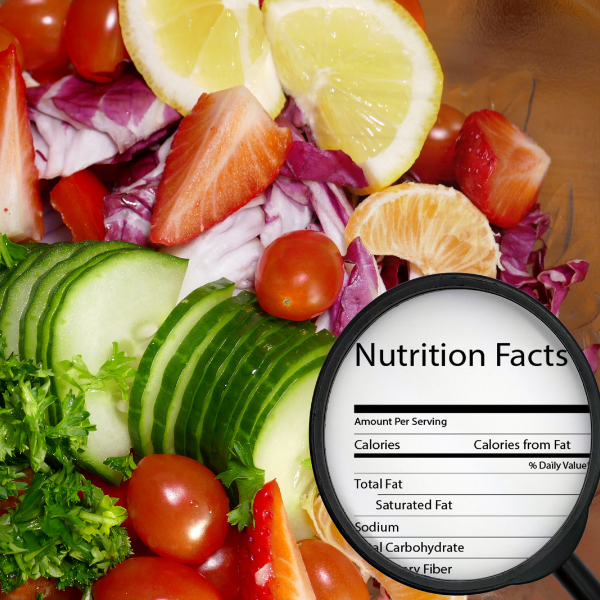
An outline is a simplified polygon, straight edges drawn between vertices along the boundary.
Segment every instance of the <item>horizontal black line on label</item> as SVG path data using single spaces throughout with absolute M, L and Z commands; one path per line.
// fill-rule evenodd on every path
M 491 435 L 510 436 L 554 436 L 558 435 L 563 436 L 575 436 L 580 435 L 591 436 L 591 433 L 571 433 L 567 432 L 549 433 L 519 433 L 504 432 L 502 433 L 471 432 L 457 433 L 447 433 L 443 432 L 433 433 L 415 433 L 393 432 L 384 433 L 364 432 L 353 433 L 357 436 L 373 436 L 377 435 L 386 436 L 396 435 L 407 436 L 411 436 L 415 435 L 420 436 L 450 435 L 471 436 Z
M 477 413 L 530 414 L 551 413 L 559 414 L 562 413 L 590 413 L 589 405 L 374 405 L 370 405 L 358 404 L 354 406 L 354 413 L 439 413 L 443 414 L 452 413 Z
M 474 453 L 355 453 L 353 458 L 520 458 L 534 459 L 545 458 L 589 458 L 591 454 L 524 454 L 480 453 L 482 454 Z
M 549 517 L 556 518 L 563 518 L 569 515 L 425 515 L 403 514 L 393 513 L 395 514 L 362 515 L 354 515 L 355 518 L 359 517 L 362 518 L 381 518 L 385 517 L 402 518 L 434 518 L 438 517 L 445 518 L 472 518 L 474 517 L 487 518 L 491 517 L 496 518 L 545 518 Z
M 379 539 L 383 540 L 388 539 L 552 539 L 551 536 L 361 536 L 365 539 Z
M 562 493 L 553 494 L 551 493 L 525 493 L 521 494 L 517 493 L 492 494 L 486 493 L 479 494 L 479 493 L 437 493 L 379 493 L 378 496 L 427 496 L 431 497 L 446 496 L 578 496 L 581 494 L 573 493 L 572 494 Z
M 354 475 L 404 475 L 402 476 L 411 475 L 495 475 L 503 474 L 518 475 L 585 475 L 587 471 L 583 471 L 574 473 L 565 473 L 536 471 L 528 472 L 491 472 L 486 472 L 354 472 Z

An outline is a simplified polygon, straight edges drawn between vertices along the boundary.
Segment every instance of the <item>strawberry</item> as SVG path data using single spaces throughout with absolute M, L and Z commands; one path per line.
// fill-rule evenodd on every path
M 247 529 L 247 545 L 242 554 L 240 566 L 242 577 L 242 600 L 316 600 L 308 575 L 286 514 L 278 484 L 273 480 L 265 485 L 255 498 L 253 508 L 255 526 Z
M 40 198 L 32 135 L 27 111 L 26 88 L 18 61 L 15 47 L 11 44 L 8 49 L 0 53 L 0 180 L 2 184 L 2 193 L 0 197 L 0 233 L 6 234 L 12 242 L 36 241 L 41 240 L 44 234 L 44 226 L 42 218 L 42 207 Z
M 291 130 L 278 126 L 248 89 L 244 85 L 209 94 L 203 94 L 194 108 L 181 122 L 173 142 L 158 191 L 152 219 L 151 241 L 169 246 L 184 243 L 223 220 L 263 192 L 277 176 L 292 146 Z
M 470 114 L 463 125 L 456 143 L 455 162 L 455 171 L 457 180 L 463 192 L 487 217 L 491 224 L 504 228 L 515 227 L 535 204 L 551 160 L 544 150 L 539 146 L 524 132 L 498 112 L 486 109 Z

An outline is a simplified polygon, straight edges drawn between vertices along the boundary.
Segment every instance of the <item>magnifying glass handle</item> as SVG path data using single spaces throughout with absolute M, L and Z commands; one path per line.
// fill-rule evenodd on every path
M 600 582 L 597 578 L 577 555 L 573 554 L 562 567 L 553 574 L 559 582 L 574 600 L 600 600 Z

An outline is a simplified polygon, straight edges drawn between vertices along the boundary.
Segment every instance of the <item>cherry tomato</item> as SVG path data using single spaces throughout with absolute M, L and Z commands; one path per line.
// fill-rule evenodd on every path
M 320 540 L 308 539 L 299 542 L 299 548 L 314 592 L 317 600 L 369 600 L 369 592 L 359 572 L 352 562 L 340 551 L 332 546 Z
M 156 554 L 186 563 L 202 563 L 223 545 L 228 529 L 227 514 L 229 510 L 229 503 L 222 484 L 208 468 L 192 459 L 176 455 L 155 455 L 143 457 L 128 483 L 127 494 L 129 516 L 141 540 Z
M 441 182 L 448 183 L 455 180 L 454 165 L 455 144 L 466 117 L 462 112 L 450 106 L 442 104 L 435 124 L 429 133 L 421 152 L 412 169 L 423 183 L 436 184 Z
M 92 592 L 93 600 L 222 600 L 216 587 L 200 574 L 187 566 L 165 558 L 147 557 L 139 557 L 126 560 L 115 567 L 93 585 Z
M 423 30 L 425 31 L 426 27 L 425 20 L 422 8 L 420 4 L 419 0 L 396 0 L 399 4 L 405 8 L 411 15 Z
M 126 495 L 127 482 L 122 482 L 121 486 L 116 486 L 106 483 L 99 477 L 87 473 L 83 473 L 84 477 L 90 481 L 94 485 L 102 490 L 105 495 L 118 500 L 116 504 L 127 509 L 128 507 Z M 126 528 L 129 536 L 131 540 L 135 539 L 138 537 L 130 518 L 127 518 L 121 526 Z
M 33 79 L 37 82 L 42 85 L 47 84 L 52 84 L 68 75 L 74 74 L 75 72 L 70 65 L 56 69 L 48 71 L 42 70 L 43 71 L 36 70 L 31 72 Z
M 285 234 L 271 243 L 260 258 L 256 269 L 255 284 L 258 300 L 262 308 L 271 315 L 295 321 L 310 319 L 328 309 L 338 297 L 342 288 L 344 273 L 343 259 L 335 243 L 323 233 L 303 230 Z
M 48 71 L 60 68 L 68 65 L 69 61 L 64 42 L 63 34 L 66 16 L 70 5 L 70 0 L 6 0 L 0 7 L 0 25 L 17 37 L 23 49 L 24 57 L 23 68 L 28 71 L 43 70 Z
M 240 568 L 239 563 L 240 553 L 240 549 L 244 539 L 244 535 L 238 531 L 237 527 L 229 526 L 223 546 L 216 551 L 208 560 L 194 568 L 215 585 L 221 594 L 223 600 L 235 600 L 239 597 L 241 582 Z
M 103 240 L 105 236 L 104 217 L 104 197 L 108 195 L 108 191 L 97 177 L 90 170 L 84 170 L 67 177 L 63 177 L 50 193 L 51 204 L 61 215 L 64 223 L 71 229 L 74 242 L 86 240 Z
M 19 64 L 22 68 L 24 61 L 24 57 L 22 48 L 20 43 L 16 37 L 6 29 L 4 27 L 0 27 L 0 52 L 5 50 L 11 45 L 9 44 L 14 44 L 16 51 Z
M 44 600 L 80 600 L 83 593 L 75 588 L 68 588 L 64 590 L 57 590 L 54 580 L 49 580 L 43 577 L 36 579 L 37 580 L 30 579 L 15 590 L 9 593 L 4 593 L 0 592 L 0 600 L 36 600 L 41 595 Z
M 121 75 L 125 66 L 123 62 L 128 56 L 122 39 L 118 11 L 118 0 L 72 0 L 66 21 L 65 38 L 67 52 L 78 73 L 83 77 L 90 80 L 103 83 L 113 80 Z

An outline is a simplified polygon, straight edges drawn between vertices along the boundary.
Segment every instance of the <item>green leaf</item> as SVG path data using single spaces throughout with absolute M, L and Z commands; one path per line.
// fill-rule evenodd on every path
M 70 361 L 60 361 L 56 366 L 57 375 L 66 381 L 77 390 L 84 392 L 92 390 L 105 390 L 112 386 L 120 390 L 123 400 L 128 401 L 129 397 L 130 380 L 135 377 L 136 371 L 128 363 L 137 360 L 133 357 L 129 357 L 123 352 L 118 350 L 118 343 L 113 341 L 113 351 L 109 358 L 100 368 L 96 375 L 91 373 L 80 355 L 76 356 Z
M 5 234 L 0 234 L 0 265 L 10 268 L 14 266 L 28 255 L 28 249 L 25 247 L 11 242 Z
M 301 466 L 305 468 L 313 470 L 312 469 L 312 462 L 310 457 L 301 461 Z
M 133 470 L 137 468 L 133 455 L 129 453 L 129 455 L 121 457 L 111 457 L 106 459 L 103 464 L 108 466 L 112 469 L 122 474 L 124 480 L 128 480 L 132 475 Z
M 228 462 L 228 471 L 217 476 L 228 489 L 235 483 L 238 491 L 239 503 L 228 515 L 229 524 L 236 525 L 240 531 L 254 522 L 252 511 L 254 498 L 264 485 L 264 470 L 258 468 L 254 465 L 252 455 L 252 447 L 248 444 L 242 444 L 238 442 L 234 442 L 231 452 L 231 457 Z

